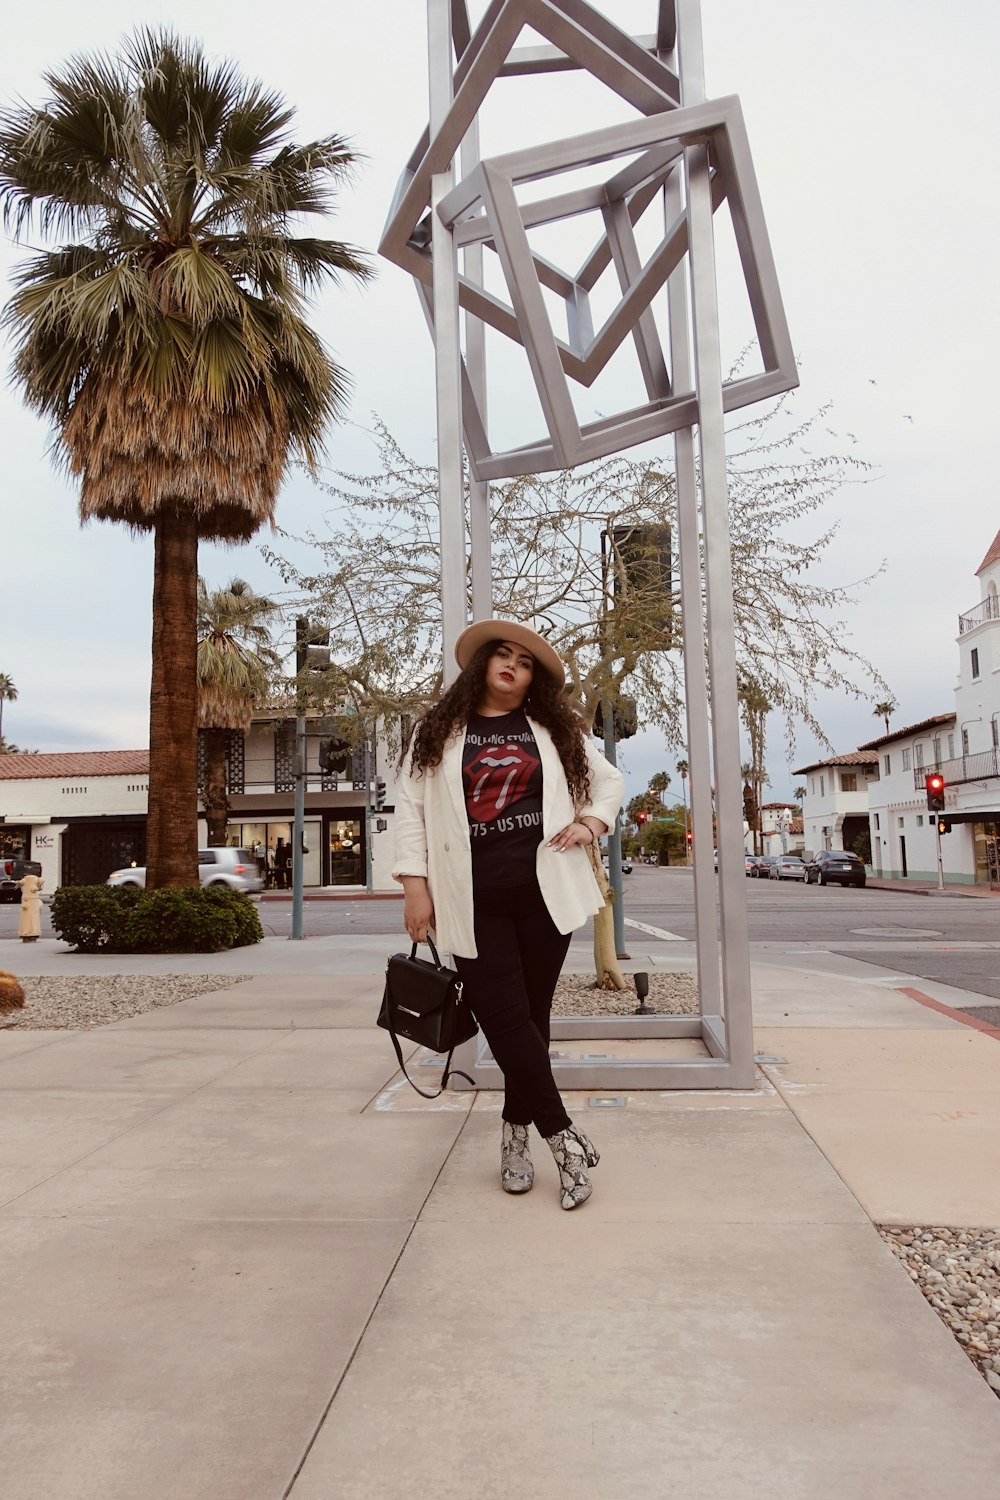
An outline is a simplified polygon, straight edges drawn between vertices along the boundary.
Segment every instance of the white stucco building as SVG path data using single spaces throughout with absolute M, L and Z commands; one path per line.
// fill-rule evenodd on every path
M 804 810 L 807 849 L 853 847 L 864 852 L 854 840 L 859 814 L 867 815 L 870 854 L 866 858 L 873 875 L 924 882 L 939 880 L 938 853 L 945 884 L 981 884 L 1000 889 L 1000 564 L 1000 532 L 976 571 L 980 600 L 957 618 L 958 675 L 954 691 L 954 708 L 870 740 L 851 753 L 800 768 L 795 774 L 808 777 Z M 945 810 L 941 817 L 947 831 L 938 835 L 938 816 L 928 811 L 926 778 L 934 770 L 945 778 Z
M 826 849 L 847 849 L 858 853 L 868 864 L 870 857 L 868 835 L 871 784 L 879 780 L 879 756 L 872 750 L 860 749 L 824 759 L 796 769 L 793 774 L 804 778 L 806 793 L 803 803 L 803 827 L 802 844 L 807 855 Z
M 120 866 L 145 863 L 149 757 L 147 750 L 125 750 L 0 755 L 0 855 L 13 854 L 40 861 L 47 891 L 61 884 L 99 883 Z M 294 722 L 275 714 L 256 719 L 247 735 L 231 732 L 227 756 L 228 844 L 261 852 L 265 864 L 279 844 L 291 845 L 294 798 Z M 306 753 L 309 777 L 305 799 L 304 887 L 365 888 L 367 825 L 363 765 L 357 760 L 339 776 L 322 772 L 319 764 L 320 726 L 311 723 Z M 386 806 L 370 822 L 373 889 L 399 891 L 390 877 L 395 770 L 398 748 L 380 742 L 372 772 L 386 782 Z M 206 826 L 200 806 L 197 810 L 199 845 L 207 844 Z

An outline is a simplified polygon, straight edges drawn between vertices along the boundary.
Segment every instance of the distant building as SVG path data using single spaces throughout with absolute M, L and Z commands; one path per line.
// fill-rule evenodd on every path
M 803 847 L 809 856 L 823 849 L 847 849 L 857 853 L 868 863 L 871 857 L 869 834 L 870 785 L 879 779 L 879 757 L 875 751 L 861 749 L 821 760 L 796 769 L 794 774 L 805 778 L 806 794 L 803 804 Z
M 18 854 L 41 862 L 47 891 L 59 885 L 103 882 L 111 871 L 129 864 L 145 865 L 149 759 L 148 750 L 126 750 L 0 755 L 0 854 Z M 291 844 L 294 794 L 294 722 L 278 712 L 257 716 L 247 734 L 230 731 L 226 762 L 226 788 L 229 804 L 227 843 L 253 853 L 272 880 L 275 848 Z M 310 721 L 306 755 L 309 774 L 305 799 L 305 888 L 335 887 L 364 888 L 368 831 L 366 818 L 363 757 L 355 754 L 334 772 L 320 769 L 321 721 Z M 371 820 L 373 887 L 398 890 L 391 878 L 393 792 L 399 745 L 397 732 L 395 748 L 381 741 L 376 750 L 377 772 L 387 783 L 387 807 Z M 208 842 L 201 802 L 197 808 L 199 846 Z M 204 771 L 204 755 L 199 747 L 199 791 Z
M 944 883 L 1000 886 L 1000 535 L 999 531 L 976 572 L 981 600 L 958 617 L 959 672 L 954 692 L 955 708 L 872 739 L 853 752 L 801 768 L 794 774 L 808 777 L 804 813 L 807 851 L 825 847 L 854 849 L 864 855 L 873 875 L 924 882 L 938 881 L 938 850 Z M 926 780 L 931 771 L 940 772 L 945 782 L 945 811 L 940 816 L 928 810 Z M 858 819 L 865 814 L 870 844 L 867 854 L 858 842 Z

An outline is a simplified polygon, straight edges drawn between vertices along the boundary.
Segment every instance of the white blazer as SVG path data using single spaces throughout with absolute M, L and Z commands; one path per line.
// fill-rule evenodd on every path
M 434 908 L 436 941 L 440 948 L 463 957 L 477 957 L 474 928 L 471 840 L 464 793 L 462 766 L 466 734 L 464 729 L 446 744 L 439 767 L 414 775 L 409 757 L 397 787 L 394 819 L 395 857 L 391 875 L 398 880 L 405 875 L 426 876 Z M 591 796 L 585 806 L 575 808 L 558 752 L 547 729 L 529 718 L 543 769 L 542 839 L 537 850 L 536 868 L 539 887 L 556 928 L 564 934 L 581 927 L 605 902 L 582 844 L 557 853 L 547 843 L 561 829 L 582 816 L 594 816 L 612 828 L 623 799 L 624 777 L 586 740 Z

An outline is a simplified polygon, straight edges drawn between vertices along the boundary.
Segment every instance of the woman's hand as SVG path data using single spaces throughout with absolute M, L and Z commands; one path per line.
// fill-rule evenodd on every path
M 575 822 L 568 825 L 555 834 L 549 842 L 549 847 L 557 852 L 561 852 L 576 845 L 588 845 L 596 840 L 597 836 L 593 829 L 582 823 Z
M 426 881 L 423 877 L 402 877 L 404 889 L 404 927 L 413 942 L 421 942 L 426 940 L 428 929 L 435 925 L 433 904 Z

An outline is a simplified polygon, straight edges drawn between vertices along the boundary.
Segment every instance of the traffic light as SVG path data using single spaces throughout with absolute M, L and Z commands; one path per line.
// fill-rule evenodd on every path
M 693 843 L 693 833 L 689 830 L 686 835 L 686 842 L 689 849 Z
M 937 825 L 937 830 L 939 835 L 943 835 L 951 832 L 952 828 L 952 824 L 951 821 L 944 819 L 939 819 Z
M 648 813 L 644 811 L 639 811 L 636 815 L 636 821 L 639 826 L 645 824 L 648 819 Z
M 634 736 L 638 731 L 637 703 L 634 699 L 622 696 L 612 708 L 612 719 L 614 739 L 618 742 Z M 593 736 L 600 738 L 604 738 L 604 726 L 603 703 L 598 703 L 593 722 Z
M 376 776 L 375 783 L 375 807 L 377 811 L 381 811 L 385 808 L 386 800 L 386 784 L 383 778 Z
M 319 767 L 323 773 L 340 777 L 346 776 L 352 748 L 348 742 L 335 738 L 324 738 L 319 741 Z
M 928 811 L 935 813 L 943 813 L 945 806 L 945 781 L 940 772 L 936 771 L 926 774 L 925 785 Z
M 308 617 L 303 616 L 296 619 L 296 672 L 300 677 L 303 673 L 327 670 L 331 666 L 329 629 L 312 624 Z

